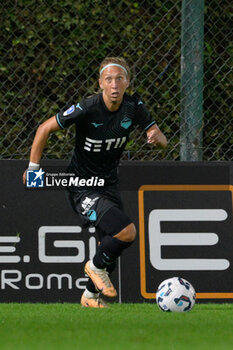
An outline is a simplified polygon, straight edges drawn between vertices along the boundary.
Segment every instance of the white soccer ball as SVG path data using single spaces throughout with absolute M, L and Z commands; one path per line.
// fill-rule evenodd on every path
M 179 312 L 183 312 L 191 310 L 195 304 L 195 299 L 196 295 L 195 291 L 193 287 L 189 282 L 182 278 L 178 277 L 174 277 L 163 281 L 159 286 L 156 293 L 156 300 L 157 304 L 162 311 Z

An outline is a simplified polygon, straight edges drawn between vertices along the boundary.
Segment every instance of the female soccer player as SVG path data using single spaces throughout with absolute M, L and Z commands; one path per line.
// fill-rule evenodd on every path
M 123 250 L 129 247 L 134 241 L 136 234 L 135 225 L 123 210 L 119 194 L 117 190 L 117 169 L 120 158 L 129 138 L 133 126 L 138 125 L 146 131 L 148 143 L 166 147 L 167 143 L 166 138 L 139 97 L 135 93 L 132 97 L 125 92 L 130 83 L 130 71 L 125 59 L 117 57 L 106 57 L 99 67 L 99 85 L 102 92 L 84 99 L 75 105 L 71 106 L 68 110 L 60 112 L 46 121 L 38 127 L 31 149 L 29 166 L 29 170 L 38 170 L 40 166 L 40 161 L 44 147 L 51 132 L 66 128 L 72 124 L 76 125 L 76 138 L 74 152 L 68 170 L 80 178 L 87 179 L 94 176 L 104 180 L 104 187 L 69 187 L 69 197 L 72 207 L 85 223 L 94 225 L 98 234 L 100 243 L 93 259 L 85 264 L 85 273 L 90 277 L 81 299 L 81 304 L 86 307 L 102 308 L 106 306 L 99 293 L 109 297 L 115 297 L 117 293 L 109 277 L 115 266 L 116 259 L 122 254 Z M 22 177 L 25 184 L 26 171 Z

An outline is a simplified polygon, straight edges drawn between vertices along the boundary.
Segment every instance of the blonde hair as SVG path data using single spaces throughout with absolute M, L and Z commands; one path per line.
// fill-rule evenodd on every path
M 130 69 L 126 61 L 123 57 L 106 57 L 101 63 L 99 69 L 99 73 L 101 72 L 103 68 L 109 64 L 116 64 L 122 66 L 127 72 L 127 77 L 129 80 L 130 76 Z

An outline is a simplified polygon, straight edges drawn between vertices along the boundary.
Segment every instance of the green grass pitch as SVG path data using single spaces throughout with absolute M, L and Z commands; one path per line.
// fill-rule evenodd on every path
M 113 350 L 117 349 L 136 350 L 159 350 L 163 349 L 176 350 L 233 350 L 233 304 L 197 304 L 192 311 L 185 313 L 167 313 L 160 311 L 156 304 L 113 304 L 107 309 L 92 309 L 82 308 L 77 304 L 15 304 L 0 304 L 1 315 L 0 320 L 0 350 L 7 350 L 68 350 L 72 349 L 79 350 Z

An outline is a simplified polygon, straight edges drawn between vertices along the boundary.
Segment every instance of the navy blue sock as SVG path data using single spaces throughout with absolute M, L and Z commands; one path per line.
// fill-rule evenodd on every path
M 102 240 L 100 245 L 97 248 L 96 254 L 95 255 L 93 259 L 93 263 L 96 267 L 101 269 L 109 267 L 111 264 L 115 263 L 116 259 L 122 254 L 123 250 L 129 247 L 133 242 L 125 242 L 118 239 L 109 235 L 106 235 Z

